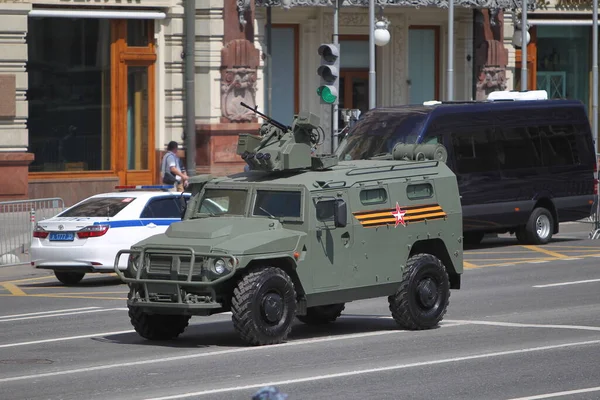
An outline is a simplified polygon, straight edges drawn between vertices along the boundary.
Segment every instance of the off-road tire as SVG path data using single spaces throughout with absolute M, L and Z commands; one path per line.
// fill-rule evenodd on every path
M 171 315 L 149 314 L 145 312 L 139 307 L 135 307 L 129 306 L 129 315 L 131 323 L 138 334 L 146 339 L 160 341 L 174 339 L 183 333 L 188 324 L 191 317 L 183 315 Z
M 554 217 L 550 211 L 543 207 L 537 207 L 531 213 L 527 223 L 525 226 L 520 227 L 516 234 L 517 238 L 521 244 L 527 244 L 536 245 L 547 244 L 552 239 L 554 227 Z
M 234 327 L 246 343 L 253 345 L 263 345 L 276 344 L 285 341 L 289 333 L 296 314 L 296 294 L 293 282 L 287 274 L 281 269 L 272 267 L 262 267 L 251 271 L 241 278 L 233 292 L 231 310 Z
M 399 287 L 395 294 L 388 297 L 389 308 L 395 321 L 404 329 L 415 330 L 431 329 L 437 326 L 445 314 L 449 303 L 450 289 L 448 274 L 443 264 L 437 257 L 427 254 L 416 254 L 409 259 L 403 273 L 403 277 Z
M 297 315 L 297 319 L 306 324 L 313 325 L 318 325 L 333 322 L 340 316 L 342 312 L 345 308 L 345 303 L 340 303 L 338 304 L 334 304 L 321 306 L 309 307 L 307 310 L 307 314 L 303 316 Z
M 62 283 L 66 285 L 74 285 L 78 283 L 82 280 L 85 275 L 85 273 L 76 272 L 72 272 L 54 271 L 54 273 L 57 279 Z

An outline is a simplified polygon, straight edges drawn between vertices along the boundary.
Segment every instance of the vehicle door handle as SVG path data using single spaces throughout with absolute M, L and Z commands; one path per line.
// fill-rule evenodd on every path
M 145 226 L 151 228 L 155 228 L 157 225 L 153 223 L 149 223 Z

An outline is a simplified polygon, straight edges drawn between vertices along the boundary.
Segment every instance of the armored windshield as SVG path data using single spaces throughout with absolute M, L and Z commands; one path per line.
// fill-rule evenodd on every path
M 204 193 L 199 205 L 198 212 L 200 214 L 221 215 L 225 214 L 230 215 L 245 215 L 247 198 L 247 190 L 239 189 L 217 189 L 207 188 Z
M 392 152 L 394 145 L 400 142 L 405 143 L 416 143 L 423 129 L 427 117 L 431 109 L 423 107 L 372 110 L 365 115 L 350 132 L 336 152 L 340 160 L 348 160 L 367 159 L 374 156 Z
M 256 200 L 255 201 L 252 214 L 255 216 L 268 216 L 278 218 L 301 218 L 301 191 L 286 191 L 264 190 L 257 190 Z

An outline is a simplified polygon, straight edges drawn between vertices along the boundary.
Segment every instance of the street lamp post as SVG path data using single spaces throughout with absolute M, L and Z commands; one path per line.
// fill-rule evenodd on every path
M 593 22 L 592 26 L 593 30 L 592 61 L 593 61 L 592 72 L 592 127 L 594 138 L 594 153 L 596 156 L 596 166 L 597 174 L 596 178 L 600 178 L 600 171 L 597 153 L 598 151 L 598 97 L 598 41 L 598 0 L 593 0 Z M 600 195 L 596 194 L 596 208 L 595 213 L 594 228 L 590 235 L 591 239 L 600 239 Z
M 521 32 L 522 33 L 521 40 L 521 90 L 526 91 L 528 87 L 528 83 L 527 58 L 528 31 L 527 20 L 527 0 L 522 0 Z
M 447 101 L 454 101 L 454 76 L 453 72 L 454 58 L 454 0 L 448 0 L 448 43 L 447 76 Z
M 374 39 L 375 23 L 375 0 L 369 0 L 369 78 L 369 109 L 372 109 L 376 107 L 376 83 L 375 60 L 375 43 Z
M 388 30 L 389 22 L 383 15 L 382 13 L 379 20 L 375 22 L 375 7 L 374 0 L 369 0 L 369 79 L 369 109 L 372 109 L 376 107 L 376 82 L 375 59 L 375 46 L 384 46 L 389 43 L 391 37 Z

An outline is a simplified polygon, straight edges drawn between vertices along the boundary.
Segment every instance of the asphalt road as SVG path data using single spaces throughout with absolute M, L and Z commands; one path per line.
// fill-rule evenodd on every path
M 586 240 L 589 226 L 571 224 L 561 227 L 561 233 L 549 246 L 519 246 L 512 237 L 486 238 L 482 244 L 467 250 L 463 289 L 453 292 L 446 318 L 438 329 L 416 332 L 397 330 L 384 298 L 350 303 L 339 321 L 323 328 L 296 324 L 286 344 L 262 347 L 246 347 L 234 332 L 229 315 L 192 318 L 190 326 L 178 340 L 153 344 L 139 337 L 129 324 L 125 303 L 126 288 L 114 276 L 87 276 L 78 287 L 64 287 L 47 272 L 33 270 L 28 266 L 0 268 L 0 400 L 45 399 L 248 399 L 261 387 L 272 383 L 289 395 L 288 400 L 309 399 L 544 399 L 549 398 L 600 399 L 600 241 Z

